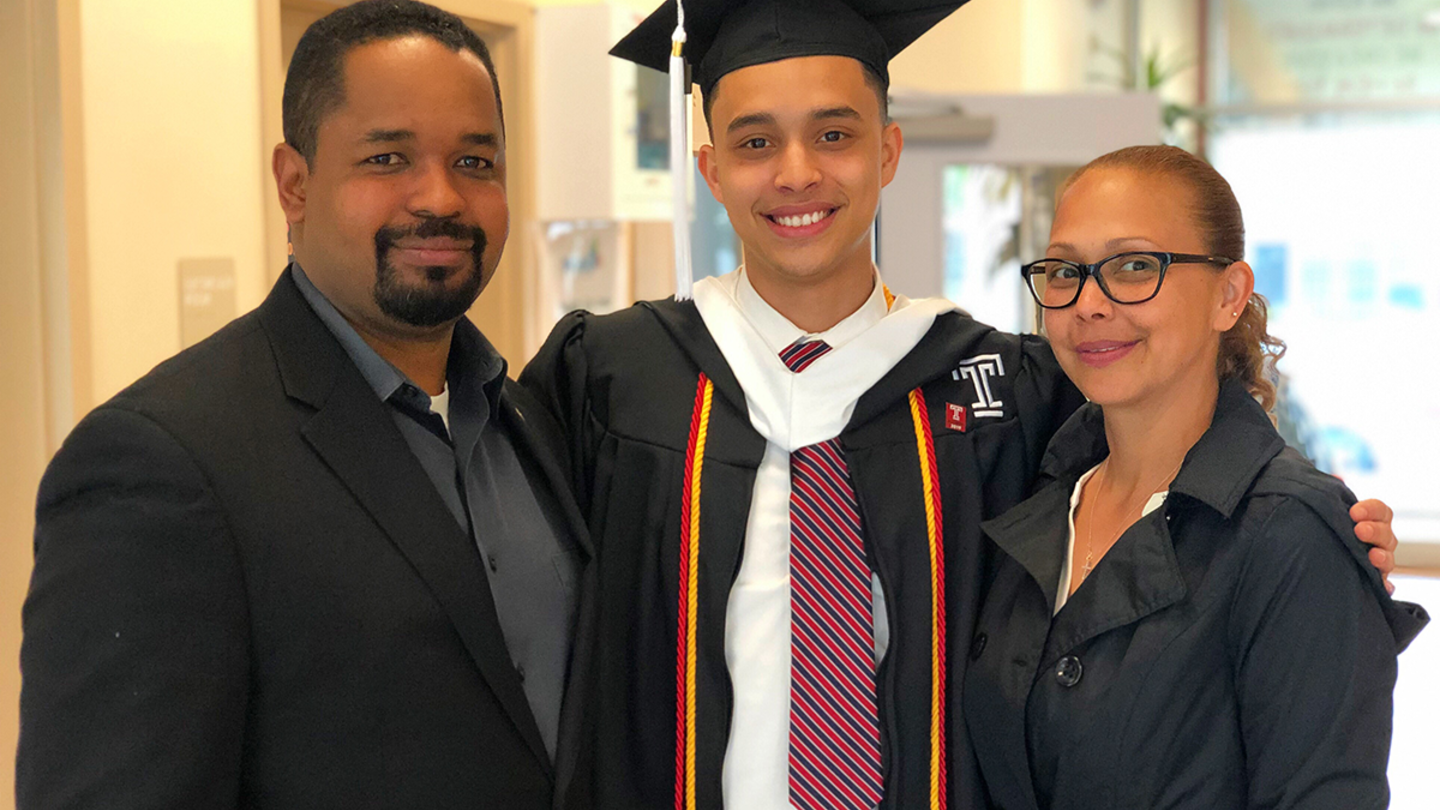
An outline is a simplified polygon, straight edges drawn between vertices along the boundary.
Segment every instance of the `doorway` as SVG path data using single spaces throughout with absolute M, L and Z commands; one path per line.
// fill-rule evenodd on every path
M 896 177 L 883 193 L 877 224 L 879 268 L 891 290 L 912 297 L 945 296 L 983 322 L 1011 332 L 1037 332 L 1035 308 L 1020 279 L 1019 264 L 1041 257 L 1047 241 L 1055 190 L 1070 171 L 1109 151 L 1131 145 L 1158 142 L 1162 130 L 1159 102 L 1151 94 L 937 97 L 898 98 L 892 102 L 893 113 L 907 139 Z

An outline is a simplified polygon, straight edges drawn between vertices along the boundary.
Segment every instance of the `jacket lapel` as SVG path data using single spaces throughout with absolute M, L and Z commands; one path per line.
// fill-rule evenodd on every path
M 1045 598 L 1048 610 L 1053 613 L 1066 547 L 1068 527 L 1064 521 L 1056 521 L 1055 516 L 1067 514 L 1073 482 L 1053 481 L 1028 499 L 1002 515 L 982 524 L 981 528 L 1006 554 L 1018 562 L 1029 574 Z
M 300 432 L 411 564 L 449 616 L 470 656 L 537 758 L 549 770 L 549 758 L 507 650 L 483 566 L 473 542 L 456 523 L 383 406 L 338 343 L 304 301 L 287 271 L 260 310 L 288 394 L 318 409 Z
M 1048 663 L 1089 640 L 1113 629 L 1133 623 L 1173 605 L 1184 598 L 1187 591 L 1174 550 L 1166 516 L 1167 508 L 1162 506 L 1130 527 L 1105 555 L 1056 617 L 1047 642 L 1043 661 Z
M 1166 518 L 1169 503 L 1127 528 L 1053 620 L 1042 659 L 1042 667 L 1101 633 L 1132 623 L 1183 600 L 1186 590 Z M 1046 450 L 1037 494 L 1004 515 L 983 525 L 986 532 L 1036 580 L 1052 613 L 1068 535 L 1069 499 L 1080 476 L 1108 455 L 1101 410 L 1091 403 L 1076 413 L 1057 433 Z

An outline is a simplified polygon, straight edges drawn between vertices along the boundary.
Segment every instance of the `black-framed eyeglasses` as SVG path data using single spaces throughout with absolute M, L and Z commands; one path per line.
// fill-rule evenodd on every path
M 1038 305 L 1046 309 L 1061 309 L 1073 305 L 1078 299 L 1088 277 L 1094 277 L 1104 295 L 1112 301 L 1121 304 L 1137 304 L 1151 300 L 1158 294 L 1168 268 L 1173 264 L 1233 264 L 1235 260 L 1217 256 L 1146 251 L 1120 253 L 1090 265 L 1054 258 L 1043 259 L 1021 266 L 1021 273 Z

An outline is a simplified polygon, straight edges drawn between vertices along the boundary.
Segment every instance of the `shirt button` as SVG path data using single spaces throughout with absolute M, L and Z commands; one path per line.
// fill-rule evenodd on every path
M 987 633 L 979 632 L 974 637 L 970 651 L 970 657 L 972 661 L 978 661 L 982 654 L 988 641 Z
M 1083 674 L 1083 667 L 1079 658 L 1073 655 L 1068 655 L 1059 660 L 1055 670 L 1055 677 L 1058 684 L 1066 688 L 1072 688 L 1080 682 Z
M 487 560 L 489 567 L 492 572 L 498 571 L 498 560 L 495 554 L 488 554 Z

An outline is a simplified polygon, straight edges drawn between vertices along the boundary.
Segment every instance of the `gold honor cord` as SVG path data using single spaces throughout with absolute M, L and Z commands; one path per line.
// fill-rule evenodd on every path
M 696 730 L 696 676 L 698 612 L 698 568 L 700 545 L 700 515 L 702 474 L 713 395 L 713 384 L 705 375 L 700 374 L 687 447 L 683 487 L 679 563 L 677 619 L 677 712 L 675 799 L 676 810 L 693 810 L 696 806 L 695 790 Z
M 942 502 L 933 436 L 927 416 L 928 412 L 922 390 L 918 388 L 910 392 L 909 397 L 923 488 L 931 573 L 932 631 L 932 658 L 930 752 L 930 810 L 944 810 L 947 804 L 947 767 L 945 757 L 946 616 Z

